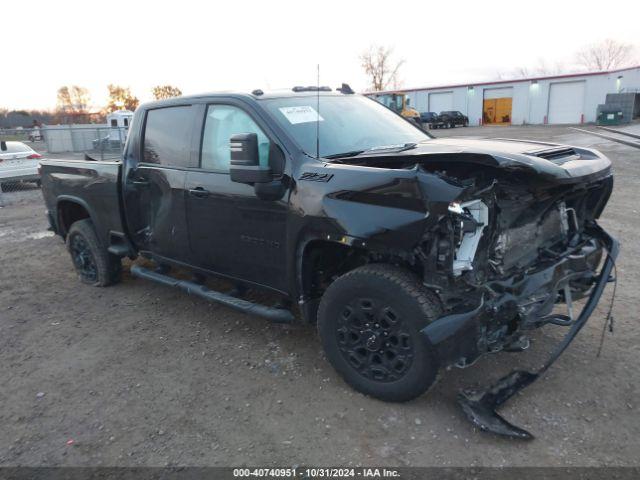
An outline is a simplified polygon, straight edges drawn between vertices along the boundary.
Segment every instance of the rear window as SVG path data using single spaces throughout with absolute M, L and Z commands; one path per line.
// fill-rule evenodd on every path
M 7 146 L 7 150 L 0 150 L 0 153 L 8 153 L 6 154 L 14 153 L 18 153 L 31 152 L 32 150 L 31 148 L 24 144 L 20 142 L 6 142 Z
M 144 135 L 144 152 L 143 156 L 144 162 L 168 166 L 183 167 L 189 166 L 191 146 L 192 111 L 191 106 L 178 106 L 149 110 L 147 114 Z

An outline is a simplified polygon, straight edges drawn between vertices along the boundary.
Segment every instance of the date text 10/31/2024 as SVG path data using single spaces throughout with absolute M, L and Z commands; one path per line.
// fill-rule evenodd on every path
M 380 468 L 320 468 L 301 467 L 297 468 L 237 468 L 233 470 L 233 478 L 251 477 L 270 478 L 400 478 L 400 472 L 394 469 Z

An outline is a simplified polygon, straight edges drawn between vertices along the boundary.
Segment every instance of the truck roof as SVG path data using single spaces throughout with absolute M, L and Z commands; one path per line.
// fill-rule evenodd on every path
M 250 92 L 244 91 L 220 91 L 189 95 L 148 102 L 140 105 L 140 107 L 145 109 L 154 108 L 182 103 L 186 100 L 191 100 L 195 101 L 222 98 L 238 98 L 249 99 L 258 101 L 266 99 L 279 98 L 302 97 L 315 97 L 319 94 L 321 96 L 337 96 L 348 95 L 351 93 L 344 93 L 339 89 L 334 90 L 328 87 L 320 87 L 320 91 L 315 87 L 295 87 L 291 89 L 277 89 L 264 91 L 260 89 L 256 89 Z

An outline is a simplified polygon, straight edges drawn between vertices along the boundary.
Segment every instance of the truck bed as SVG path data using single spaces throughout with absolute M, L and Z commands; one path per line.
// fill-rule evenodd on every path
M 122 163 L 118 161 L 95 161 L 64 159 L 50 159 L 41 161 L 41 177 L 43 194 L 50 223 L 55 232 L 65 237 L 68 226 L 61 212 L 66 202 L 75 204 L 84 209 L 93 223 L 99 238 L 105 246 L 109 246 L 111 235 L 124 235 L 124 227 L 122 218 L 121 185 Z

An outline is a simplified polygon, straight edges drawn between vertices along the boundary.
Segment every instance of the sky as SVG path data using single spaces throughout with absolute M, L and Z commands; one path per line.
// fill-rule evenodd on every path
M 224 90 L 243 90 L 284 88 L 316 84 L 316 67 L 320 65 L 320 84 L 336 87 L 344 81 L 360 92 L 368 86 L 358 56 L 372 44 L 394 47 L 395 57 L 405 60 L 399 74 L 402 88 L 495 80 L 520 67 L 535 67 L 539 63 L 572 65 L 576 50 L 608 37 L 640 47 L 640 1 L 619 0 L 613 4 L 600 1 L 494 1 L 357 1 L 219 1 L 154 1 L 32 0 L 27 3 L 12 1 L 2 2 L 2 46 L 0 50 L 0 108 L 54 109 L 57 89 L 63 85 L 78 85 L 90 89 L 92 104 L 98 108 L 106 103 L 108 83 L 128 86 L 141 101 L 151 100 L 153 85 L 173 84 L 187 94 Z

